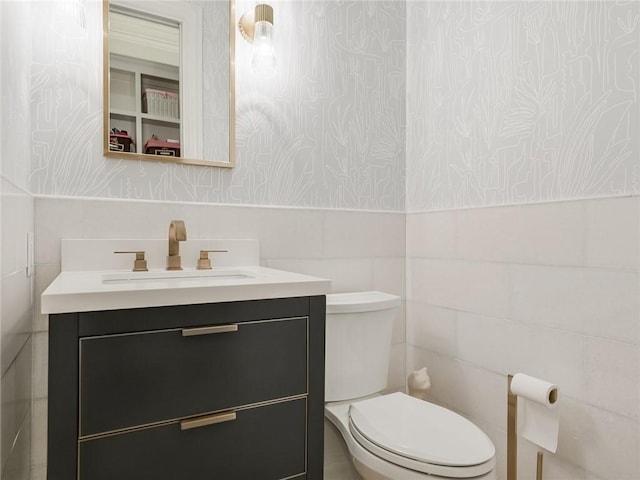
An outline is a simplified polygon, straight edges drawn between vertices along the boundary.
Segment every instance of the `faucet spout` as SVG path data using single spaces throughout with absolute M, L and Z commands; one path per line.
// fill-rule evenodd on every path
M 167 270 L 182 270 L 181 263 L 181 258 L 179 254 L 179 242 L 187 240 L 186 228 L 183 221 L 179 220 L 174 220 L 170 222 L 168 238 L 168 243 Z

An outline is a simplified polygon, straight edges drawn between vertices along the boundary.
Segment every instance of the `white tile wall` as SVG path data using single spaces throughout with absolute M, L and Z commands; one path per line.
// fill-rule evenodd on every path
M 413 346 L 408 346 L 407 359 L 409 369 L 416 369 L 426 365 L 431 381 L 431 387 L 428 391 L 428 400 L 462 413 L 468 417 L 478 419 L 501 429 L 506 420 L 506 406 L 502 389 L 506 382 L 502 375 L 470 364 L 451 357 Z
M 339 293 L 353 291 L 358 291 L 371 290 L 373 274 L 372 260 L 367 258 L 335 259 L 319 259 L 268 259 L 264 260 L 265 266 L 307 274 L 313 275 L 314 274 L 324 278 L 329 278 L 333 280 L 332 285 L 332 293 Z
M 460 359 L 505 375 L 512 372 L 525 371 L 534 376 L 544 378 L 551 382 L 563 385 L 563 393 L 578 398 L 584 398 L 584 374 L 585 340 L 583 336 L 520 324 L 508 319 L 499 319 L 462 312 L 458 312 L 457 323 L 458 346 L 457 354 Z M 544 345 L 544 356 L 540 352 L 540 345 Z
M 542 325 L 557 329 L 632 343 L 638 345 L 640 330 L 638 321 L 639 299 L 637 294 L 639 286 L 637 270 L 633 271 L 578 267 L 572 268 L 545 266 L 511 265 L 511 317 L 515 320 L 536 325 Z
M 2 154 L 0 177 L 0 230 L 2 234 L 0 256 L 0 299 L 0 353 L 1 398 L 0 409 L 0 467 L 2 479 L 20 480 L 29 478 L 30 464 L 32 379 L 32 326 L 34 277 L 26 275 L 27 259 L 27 232 L 34 231 L 33 198 L 17 182 L 20 178 L 8 178 L 24 171 L 21 167 L 13 165 L 16 160 L 5 157 L 6 152 Z M 4 148 L 0 141 L 0 149 Z
M 486 368 L 495 372 L 505 374 L 512 371 L 513 356 L 512 352 L 515 348 L 511 341 L 513 326 L 509 319 L 492 317 L 465 312 L 453 312 L 456 324 L 457 342 L 457 348 L 453 355 L 471 364 L 482 365 Z M 428 337 L 428 331 L 424 333 Z
M 414 301 L 408 303 L 407 308 L 407 318 L 412 318 L 412 322 L 407 324 L 407 343 L 411 345 L 418 345 L 427 350 L 438 353 L 451 356 L 455 356 L 458 350 L 457 339 L 457 312 L 452 310 Z
M 589 404 L 638 420 L 640 416 L 639 408 L 640 402 L 640 389 L 637 382 L 640 377 L 640 351 L 637 346 L 595 338 L 587 338 L 586 345 L 586 399 Z
M 374 257 L 403 257 L 405 250 L 405 222 L 404 215 L 381 213 L 338 211 L 326 217 L 324 233 L 323 254 L 331 258 Z
M 559 460 L 558 457 L 547 452 L 544 452 L 543 465 L 543 478 L 546 480 L 586 480 L 586 473 L 584 469 L 579 466 L 574 465 L 566 461 Z M 535 480 L 536 476 L 536 467 L 537 453 L 540 448 L 524 439 L 520 439 L 518 446 L 518 463 L 519 467 L 518 480 Z
M 33 354 L 33 393 L 34 401 L 48 397 L 48 332 L 44 331 L 34 333 L 33 338 L 34 351 Z
M 32 320 L 32 284 L 31 279 L 27 278 L 25 271 L 14 273 L 3 278 L 2 286 L 3 290 L 3 298 L 12 300 L 3 302 L 0 311 L 2 322 L 1 336 L 2 340 L 2 372 L 6 370 L 30 336 Z
M 508 208 L 460 210 L 457 214 L 458 244 L 458 255 L 463 258 L 492 261 L 531 264 L 568 265 L 582 265 L 584 257 L 584 233 L 580 228 L 582 223 L 575 220 L 584 218 L 585 208 L 581 202 L 566 202 L 555 204 L 554 208 L 548 208 L 546 204 L 530 205 L 525 209 Z
M 405 320 L 406 316 L 406 305 L 403 301 L 400 306 L 396 309 L 392 334 L 392 344 L 405 344 L 406 340 L 406 324 Z M 404 385 L 404 378 L 397 380 L 403 380 L 397 385 Z M 377 288 L 377 290 L 386 291 L 383 289 Z
M 48 315 L 41 314 L 41 297 L 40 293 L 57 277 L 61 270 L 60 263 L 56 264 L 39 264 L 36 269 L 35 276 L 35 285 L 34 289 L 36 293 L 34 301 L 34 319 L 33 326 L 34 332 L 39 332 L 48 331 Z
M 200 226 L 202 238 L 256 238 L 260 240 L 261 251 L 264 258 L 293 259 L 321 257 L 324 227 L 324 212 L 319 210 L 276 208 L 261 208 L 257 209 L 242 207 L 211 206 L 200 210 Z
M 31 432 L 31 417 L 28 413 L 24 418 L 17 431 L 15 438 L 10 446 L 11 448 L 11 453 L 3 467 L 2 480 L 29 480 L 31 475 L 30 466 Z
M 605 227 L 614 237 L 634 234 L 626 225 L 638 210 L 639 197 L 537 205 L 406 215 L 406 235 L 390 233 L 402 226 L 403 214 L 205 205 L 162 204 L 114 201 L 44 198 L 36 199 L 36 216 L 39 232 L 37 291 L 41 291 L 58 272 L 59 238 L 118 237 L 123 233 L 115 223 L 104 228 L 102 218 L 129 215 L 126 228 L 142 238 L 163 237 L 170 219 L 185 217 L 190 237 L 247 237 L 263 239 L 261 261 L 265 265 L 334 278 L 334 291 L 376 289 L 406 296 L 407 328 L 402 307 L 396 319 L 390 369 L 389 388 L 403 388 L 407 371 L 427 364 L 432 380 L 430 399 L 465 414 L 484 427 L 498 447 L 500 461 L 504 461 L 505 393 L 507 372 L 522 371 L 559 383 L 563 397 L 562 413 L 563 425 L 558 454 L 546 459 L 547 475 L 558 480 L 608 478 L 608 467 L 622 480 L 634 480 L 639 467 L 630 452 L 637 443 L 638 407 L 638 343 L 637 260 L 630 245 L 617 240 L 618 254 L 610 256 L 598 251 L 614 247 L 599 230 Z M 32 461 L 35 479 L 45 464 L 46 374 L 46 319 L 36 315 L 34 345 L 34 409 Z M 485 221 L 516 233 L 510 237 L 520 245 L 502 254 L 485 231 Z M 570 249 L 562 234 L 557 242 L 545 239 L 542 231 L 560 225 L 581 252 L 569 261 L 560 253 Z M 332 458 L 326 469 L 336 478 L 356 478 L 345 459 Z M 604 431 L 610 428 L 624 439 L 611 445 Z M 45 218 L 60 217 L 64 211 L 66 220 L 56 225 Z M 535 240 L 526 240 L 527 228 L 536 229 Z M 532 462 L 523 446 L 523 469 Z M 605 221 L 627 211 L 618 223 Z M 473 247 L 472 238 L 478 238 L 481 245 Z
M 456 227 L 455 216 L 448 212 L 434 212 L 432 213 L 415 214 L 407 215 L 406 219 L 407 255 L 412 257 L 454 258 L 456 255 Z
M 564 398 L 561 407 L 561 426 L 558 453 L 558 457 L 565 459 L 589 472 L 606 479 L 627 480 L 633 480 L 640 478 L 638 453 L 640 446 L 638 439 L 639 433 L 638 422 L 627 417 L 568 398 Z
M 639 226 L 640 196 L 415 214 L 407 215 L 407 348 L 408 370 L 427 364 L 432 381 L 430 399 L 466 414 L 485 429 L 498 448 L 499 478 L 504 480 L 506 374 L 521 371 L 559 384 L 561 399 L 561 431 L 557 455 L 546 454 L 544 479 L 567 480 L 637 480 L 640 476 L 638 456 L 640 429 L 640 351 Z M 531 479 L 535 468 L 535 448 L 521 440 L 519 478 Z M 440 227 L 447 242 L 436 243 Z
M 2 302 L 0 314 L 2 354 L 2 373 L 4 373 L 30 335 L 31 329 L 33 277 L 27 277 L 26 270 L 27 232 L 33 231 L 33 200 L 31 196 L 3 177 L 0 189 L 2 196 L 1 206 L 2 210 L 2 236 L 1 249 L 2 266 L 1 270 L 2 280 L 3 298 L 13 300 Z
M 26 255 L 25 240 L 21 234 L 29 230 L 29 220 L 33 217 L 30 215 L 21 215 L 20 212 L 28 212 L 30 199 L 29 196 L 9 182 L 3 179 L 2 194 L 3 223 L 2 236 L 2 276 L 6 277 L 18 271 L 25 265 L 26 259 Z
M 31 475 L 31 480 L 46 480 L 47 473 L 46 468 L 46 466 L 38 466 L 40 467 L 36 467 L 32 468 Z
M 593 267 L 616 268 L 638 271 L 640 248 L 640 203 L 626 198 L 612 198 L 610 199 L 591 200 L 585 202 L 587 227 L 586 235 L 586 265 Z
M 3 445 L 2 454 L 3 478 L 5 478 L 7 465 L 11 463 L 14 474 L 18 474 L 16 468 L 25 464 L 23 457 L 28 450 L 18 440 L 20 436 L 23 440 L 26 434 L 25 429 L 25 423 L 30 416 L 31 406 L 31 382 L 32 346 L 29 338 L 23 346 L 2 376 L 2 381 L 0 411 L 2 428 L 0 439 Z M 20 445 L 20 449 L 15 448 Z
M 403 297 L 405 293 L 405 258 L 397 256 L 392 258 L 373 258 L 373 285 L 375 289 L 388 293 Z
M 509 268 L 504 264 L 485 262 L 461 260 L 446 260 L 430 258 L 416 258 L 407 265 L 409 273 L 407 288 L 409 298 L 413 301 L 459 310 L 482 313 L 499 317 L 506 317 L 508 312 L 508 284 Z
M 334 292 L 342 292 L 374 289 L 405 296 L 405 249 L 404 214 L 283 208 L 183 204 L 42 197 L 36 199 L 37 255 L 36 299 L 60 270 L 60 239 L 66 238 L 163 238 L 167 235 L 170 219 L 184 219 L 189 239 L 210 238 L 254 238 L 260 241 L 262 265 L 331 278 Z M 46 464 L 47 324 L 46 316 L 35 313 L 34 367 L 33 448 L 32 454 L 33 478 L 37 479 Z M 395 321 L 388 385 L 390 389 L 403 388 L 405 379 L 405 331 L 404 308 L 399 308 Z M 335 473 L 334 479 L 357 478 L 351 469 L 349 460 L 343 455 L 339 461 L 329 462 L 328 470 Z
M 389 391 L 404 390 L 405 386 L 405 373 L 407 369 L 406 364 L 406 346 L 404 342 L 392 344 L 390 355 L 389 374 L 388 372 L 387 390 Z
M 85 202 L 69 197 L 57 199 L 48 210 L 36 209 L 35 220 L 38 229 L 36 237 L 35 254 L 38 264 L 60 264 L 60 238 L 122 238 L 123 233 L 130 236 L 127 238 L 163 238 L 167 236 L 170 220 L 181 219 L 185 221 L 188 238 L 204 238 L 200 235 L 201 211 L 199 206 L 189 204 L 99 200 Z
M 134 238 L 125 239 L 65 239 L 61 240 L 62 252 L 62 260 L 61 267 L 62 271 L 123 270 L 130 270 L 133 265 L 134 255 L 116 255 L 113 251 L 144 251 L 148 270 L 165 269 L 167 261 L 167 238 L 144 239 Z M 200 239 L 187 235 L 187 241 L 180 242 L 180 253 L 183 268 L 195 268 L 200 255 L 200 251 L 215 249 L 221 251 L 209 253 L 211 264 L 219 267 L 259 265 L 260 258 L 259 243 L 256 239 Z
M 40 469 L 46 469 L 47 455 L 47 412 L 48 402 L 46 398 L 35 398 L 33 403 L 32 439 L 32 450 L 31 461 L 34 471 Z

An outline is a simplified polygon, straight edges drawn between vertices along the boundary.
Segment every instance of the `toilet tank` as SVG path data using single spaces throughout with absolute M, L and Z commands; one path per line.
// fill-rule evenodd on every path
M 325 401 L 337 401 L 357 398 L 378 392 L 386 388 L 387 382 L 392 333 L 395 310 L 400 304 L 400 297 L 376 291 L 333 294 L 326 295 Z

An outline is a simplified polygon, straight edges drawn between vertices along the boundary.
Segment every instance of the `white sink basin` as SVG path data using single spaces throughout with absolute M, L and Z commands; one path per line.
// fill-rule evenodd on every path
M 253 276 L 240 269 L 219 268 L 221 269 L 201 270 L 189 269 L 168 271 L 164 270 L 141 272 L 123 272 L 102 274 L 102 283 L 111 283 L 146 282 L 174 280 L 185 281 L 193 280 L 198 281 L 205 280 L 239 280 L 253 278 Z

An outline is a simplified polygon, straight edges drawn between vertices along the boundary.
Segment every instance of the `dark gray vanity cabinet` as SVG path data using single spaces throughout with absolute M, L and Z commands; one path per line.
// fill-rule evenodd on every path
M 292 298 L 50 315 L 49 390 L 48 480 L 200 480 L 209 479 L 232 480 L 323 479 L 324 322 L 325 318 L 325 296 Z

